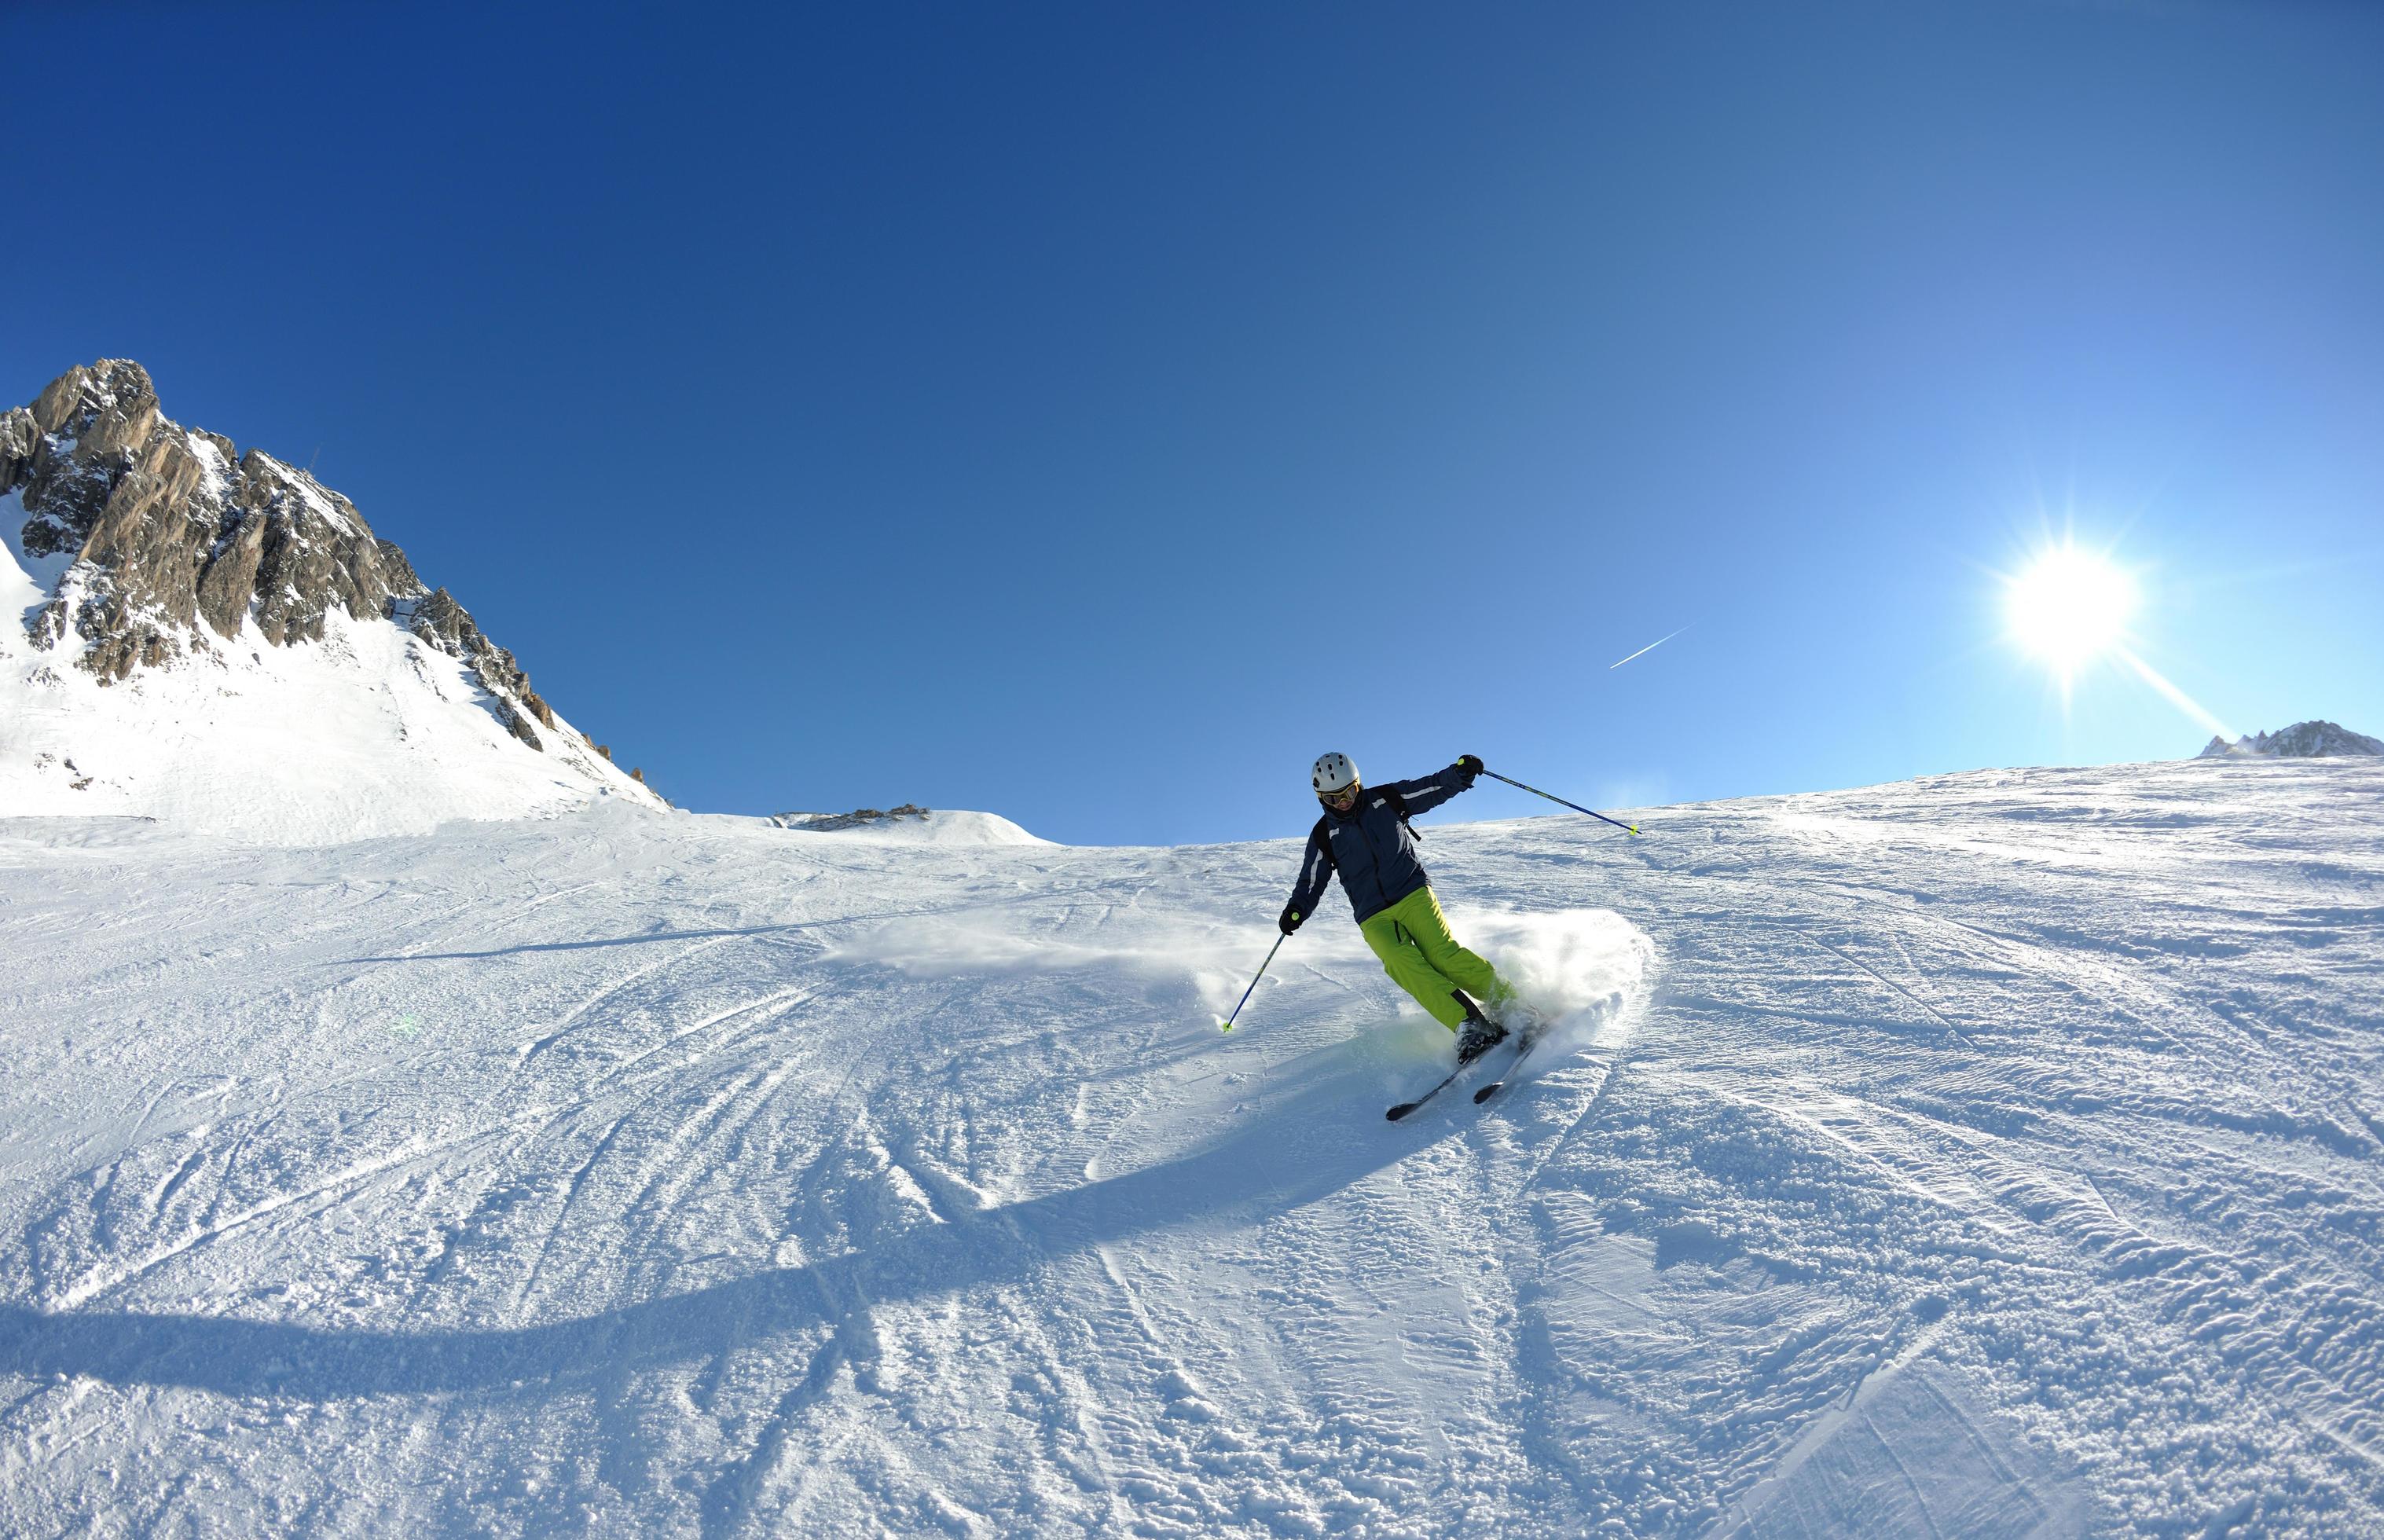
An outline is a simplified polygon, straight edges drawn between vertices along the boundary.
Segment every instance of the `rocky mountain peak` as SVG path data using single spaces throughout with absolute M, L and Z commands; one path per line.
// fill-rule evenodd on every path
M 425 590 L 398 547 L 378 539 L 351 502 L 257 448 L 236 458 L 229 439 L 183 428 L 163 416 L 147 371 L 129 360 L 104 360 L 60 376 L 31 404 L 0 416 L 0 495 L 19 491 L 25 515 L 19 543 L 28 558 L 68 556 L 71 562 L 29 627 L 46 646 L 79 638 L 78 664 L 105 679 L 122 679 L 136 666 L 155 666 L 238 634 L 248 618 L 273 645 L 322 639 L 324 616 L 334 605 L 359 618 L 386 616 L 391 600 L 419 596 Z
M 229 438 L 180 425 L 164 415 L 149 372 L 131 360 L 104 359 L 60 375 L 31 404 L 0 413 L 0 536 L 39 595 L 22 619 L 32 646 L 69 662 L 105 685 L 211 657 L 218 664 L 258 649 L 323 642 L 334 611 L 359 624 L 394 623 L 464 665 L 495 717 L 521 744 L 542 752 L 560 751 L 592 784 L 654 801 L 560 721 L 513 654 L 486 637 L 453 595 L 423 584 L 399 546 L 378 537 L 352 501 L 257 447 L 239 453 Z
M 2272 734 L 2265 732 L 2244 736 L 2230 743 L 2216 734 L 2196 757 L 2205 759 L 2254 757 L 2328 757 L 2348 755 L 2384 755 L 2384 741 L 2349 730 L 2330 721 L 2316 719 L 2298 723 Z

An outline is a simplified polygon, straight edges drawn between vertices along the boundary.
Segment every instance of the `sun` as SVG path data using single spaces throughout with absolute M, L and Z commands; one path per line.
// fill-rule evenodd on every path
M 2006 582 L 2005 615 L 2011 637 L 2025 650 L 2057 669 L 2066 677 L 2085 664 L 2120 645 L 2138 602 L 2137 588 L 2131 577 L 2105 558 L 2067 542 L 2042 553 L 2027 569 Z

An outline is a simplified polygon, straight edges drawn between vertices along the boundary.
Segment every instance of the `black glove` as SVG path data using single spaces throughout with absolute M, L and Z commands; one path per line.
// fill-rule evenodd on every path
M 1278 920 L 1279 928 L 1284 935 L 1287 937 L 1294 934 L 1305 918 L 1298 911 L 1286 907 Z
M 1485 768 L 1482 760 L 1471 754 L 1460 755 L 1456 766 L 1470 780 L 1483 774 Z

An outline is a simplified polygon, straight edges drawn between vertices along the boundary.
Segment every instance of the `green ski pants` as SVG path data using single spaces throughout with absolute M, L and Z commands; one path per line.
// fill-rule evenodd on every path
M 1434 894 L 1427 886 L 1362 922 L 1360 931 L 1392 979 L 1415 998 L 1435 1019 L 1454 1032 L 1465 1021 L 1464 1011 L 1451 992 L 1460 988 L 1485 1003 L 1503 1002 L 1514 993 L 1486 961 L 1453 939 Z

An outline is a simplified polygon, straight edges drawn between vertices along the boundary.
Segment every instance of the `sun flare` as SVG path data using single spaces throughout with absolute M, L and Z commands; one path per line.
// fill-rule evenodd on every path
M 2132 578 L 2103 557 L 2066 543 L 2044 552 L 2026 570 L 2007 582 L 2006 617 L 2011 635 L 2022 648 L 2067 675 L 2084 664 L 2119 646 L 2137 604 L 2137 589 Z

